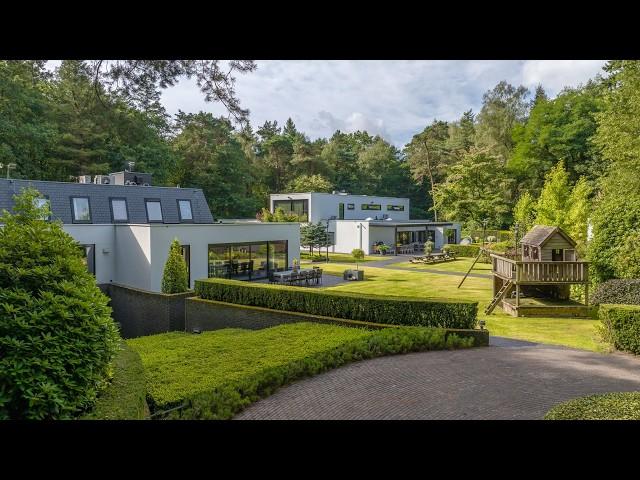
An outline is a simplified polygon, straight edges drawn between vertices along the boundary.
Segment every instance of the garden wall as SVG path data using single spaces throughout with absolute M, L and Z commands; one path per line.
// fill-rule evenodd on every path
M 286 323 L 307 322 L 326 323 L 344 326 L 374 329 L 393 328 L 402 328 L 402 326 L 345 319 L 263 308 L 202 299 L 197 297 L 192 297 L 185 300 L 186 308 L 185 322 L 186 331 L 190 332 L 196 329 L 203 331 L 214 330 L 226 328 L 261 329 Z M 475 346 L 488 346 L 489 336 L 488 330 L 462 329 L 447 329 L 447 333 L 454 333 L 463 338 L 473 337 Z
M 171 331 L 185 331 L 185 299 L 194 295 L 192 291 L 178 294 L 165 294 L 143 290 L 112 283 L 100 285 L 101 289 L 111 298 L 110 306 L 113 310 L 112 316 L 116 322 L 120 324 L 122 338 L 132 338 Z

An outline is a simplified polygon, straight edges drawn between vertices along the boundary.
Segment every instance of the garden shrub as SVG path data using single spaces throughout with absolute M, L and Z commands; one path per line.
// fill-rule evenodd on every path
M 616 349 L 640 355 L 640 306 L 607 304 L 602 304 L 599 308 L 598 313 L 601 324 L 599 330 L 604 340 L 614 346 Z
M 175 238 L 170 245 L 169 254 L 164 268 L 161 289 L 162 293 L 171 294 L 187 292 L 189 288 L 188 275 L 186 263 L 182 254 L 180 242 Z
M 377 323 L 467 329 L 475 327 L 477 318 L 477 302 L 424 300 L 419 298 L 371 296 L 342 292 L 311 290 L 300 287 L 288 287 L 275 285 L 255 284 L 234 280 L 212 278 L 195 282 L 195 293 L 202 298 L 236 304 L 247 305 L 274 309 Z
M 89 413 L 83 416 L 82 419 L 93 420 L 141 420 L 149 417 L 149 411 L 146 399 L 146 386 L 144 368 L 139 354 L 129 347 L 126 343 L 122 342 L 120 349 L 114 359 L 114 372 L 112 381 L 98 397 L 94 409 Z
M 280 387 L 299 379 L 318 374 L 350 362 L 388 355 L 431 350 L 466 348 L 473 346 L 473 338 L 462 338 L 454 334 L 449 334 L 443 329 L 412 327 L 379 330 L 362 337 L 346 341 L 339 346 L 315 353 L 301 359 L 297 359 L 285 364 L 266 368 L 250 376 L 226 383 L 207 392 L 198 392 L 184 399 L 183 403 L 173 410 L 159 417 L 170 419 L 229 419 L 253 402 L 270 395 Z
M 595 305 L 600 304 L 617 304 L 640 305 L 640 279 L 612 279 L 604 282 L 598 285 L 590 299 L 590 302 Z
M 72 418 L 93 405 L 98 392 L 106 383 L 111 371 L 111 361 L 116 352 L 120 340 L 117 328 L 110 316 L 109 300 L 96 285 L 95 279 L 83 263 L 80 245 L 64 231 L 60 222 L 49 222 L 41 219 L 51 215 L 48 207 L 36 207 L 35 200 L 41 196 L 35 189 L 28 189 L 15 198 L 14 214 L 4 213 L 0 218 L 0 260 L 0 419 L 57 419 Z
M 476 245 L 467 245 L 451 244 L 446 245 L 446 246 L 450 252 L 455 254 L 461 257 L 476 257 L 480 251 L 480 247 Z
M 559 404 L 548 411 L 544 418 L 546 420 L 640 420 L 640 392 L 618 392 L 602 394 L 592 395 L 575 399 Z

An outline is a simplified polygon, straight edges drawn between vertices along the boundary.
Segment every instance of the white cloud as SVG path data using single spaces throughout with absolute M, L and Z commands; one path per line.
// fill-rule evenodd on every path
M 525 62 L 522 71 L 522 82 L 525 86 L 535 88 L 536 85 L 542 84 L 545 89 L 555 95 L 559 92 L 566 86 L 577 86 L 601 72 L 604 61 L 598 60 L 590 60 L 586 61 L 582 60 L 533 60 Z
M 540 82 L 550 96 L 554 96 L 565 86 L 576 86 L 599 73 L 605 61 L 539 61 L 479 61 L 304 61 L 278 60 L 274 61 L 257 61 L 258 70 L 245 75 L 237 74 L 236 91 L 243 107 L 251 109 L 251 124 L 256 128 L 268 120 L 277 120 L 281 126 L 291 116 L 298 128 L 312 138 L 329 137 L 338 129 L 346 132 L 365 129 L 372 134 L 379 134 L 400 148 L 435 119 L 450 121 L 458 119 L 465 110 L 472 109 L 477 113 L 480 109 L 483 93 L 492 88 L 503 79 L 515 85 L 523 84 L 532 90 Z M 224 109 L 219 103 L 205 103 L 194 81 L 184 80 L 163 93 L 163 102 L 171 115 L 180 109 L 187 112 L 210 111 L 217 115 L 227 115 Z

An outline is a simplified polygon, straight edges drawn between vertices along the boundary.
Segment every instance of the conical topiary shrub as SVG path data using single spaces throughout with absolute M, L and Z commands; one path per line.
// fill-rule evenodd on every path
M 171 294 L 184 292 L 188 291 L 188 275 L 185 261 L 182 255 L 181 246 L 178 239 L 174 239 L 170 247 L 168 258 L 164 268 L 161 288 L 163 293 Z

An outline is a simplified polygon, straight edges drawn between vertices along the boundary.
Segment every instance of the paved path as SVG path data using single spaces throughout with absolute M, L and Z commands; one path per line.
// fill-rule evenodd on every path
M 293 384 L 254 404 L 238 415 L 236 419 L 541 419 L 551 406 L 576 397 L 603 392 L 640 390 L 640 359 L 626 354 L 603 354 L 542 344 L 492 337 L 491 346 L 467 350 L 426 352 L 378 358 L 354 363 Z

